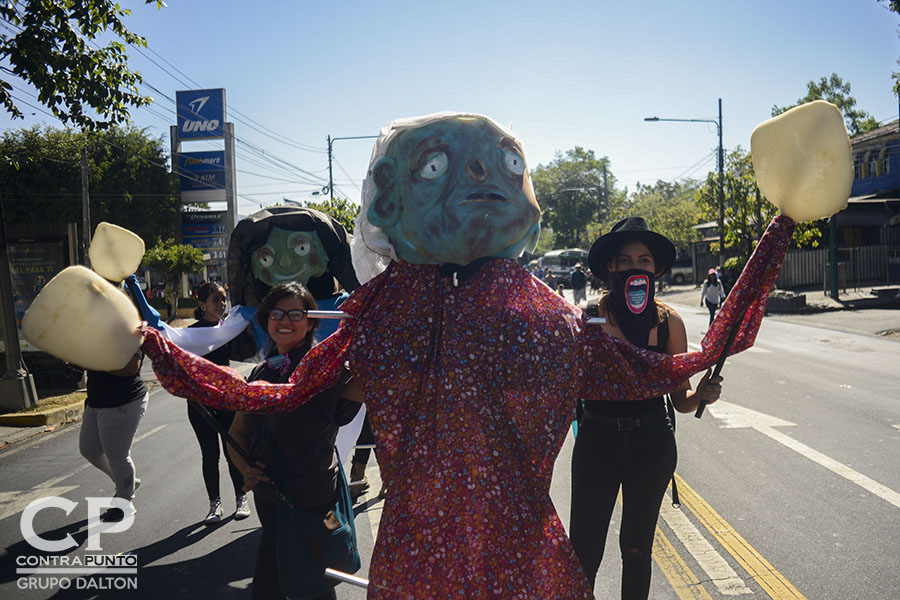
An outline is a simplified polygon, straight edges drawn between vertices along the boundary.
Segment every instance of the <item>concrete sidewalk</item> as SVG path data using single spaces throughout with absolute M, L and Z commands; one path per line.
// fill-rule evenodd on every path
M 80 422 L 84 406 L 84 401 L 77 401 L 66 405 L 32 413 L 16 413 L 4 415 L 0 415 L 0 453 L 6 448 L 12 445 L 26 440 L 44 433 L 50 432 L 69 424 Z M 154 391 L 162 389 L 157 380 L 149 360 L 145 360 L 141 369 L 141 378 L 147 383 L 152 398 Z M 254 363 L 233 362 L 231 366 L 243 376 L 248 376 L 253 367 Z

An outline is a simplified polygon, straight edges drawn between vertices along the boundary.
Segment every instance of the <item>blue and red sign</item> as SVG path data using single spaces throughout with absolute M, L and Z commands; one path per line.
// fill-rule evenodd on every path
M 186 152 L 177 154 L 177 170 L 180 181 L 180 188 L 182 192 L 203 190 L 225 190 L 225 151 L 202 151 L 200 152 Z
M 225 88 L 215 89 L 180 91 L 176 91 L 177 115 L 177 126 L 178 138 L 182 140 L 193 139 L 215 139 L 224 137 L 225 109 Z

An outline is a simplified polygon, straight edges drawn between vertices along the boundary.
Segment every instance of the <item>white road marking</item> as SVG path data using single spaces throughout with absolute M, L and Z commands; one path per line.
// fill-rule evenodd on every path
M 44 487 L 28 490 L 5 492 L 0 492 L 0 520 L 13 516 L 20 513 L 32 502 L 41 498 L 52 496 L 60 496 L 77 488 L 79 486 L 64 486 L 60 487 Z
M 752 353 L 759 353 L 763 354 L 772 353 L 772 351 L 755 345 L 741 352 Z M 694 343 L 692 342 L 688 344 L 688 349 L 694 351 L 701 351 L 701 345 L 698 343 Z
M 151 430 L 136 437 L 133 442 L 134 443 L 141 441 L 165 428 L 168 425 L 161 425 Z
M 671 498 L 667 495 L 663 502 L 660 514 L 676 536 L 723 595 L 744 595 L 753 593 L 727 562 L 714 548 L 681 510 L 673 507 L 671 502 Z
M 892 424 L 892 428 L 893 427 L 897 429 L 900 429 L 900 424 Z
M 750 427 L 793 450 L 888 502 L 900 509 L 900 494 L 839 462 L 774 429 L 781 426 L 794 426 L 795 424 L 775 417 L 722 401 L 709 406 L 710 413 L 716 418 L 724 421 L 724 427 L 734 428 L 741 427 Z

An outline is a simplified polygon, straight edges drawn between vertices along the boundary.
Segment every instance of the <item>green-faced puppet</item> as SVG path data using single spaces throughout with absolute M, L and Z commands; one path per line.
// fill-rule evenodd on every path
M 336 293 L 335 278 L 348 293 L 360 286 L 350 262 L 349 247 L 350 236 L 341 224 L 328 215 L 310 208 L 281 206 L 261 210 L 241 220 L 235 228 L 230 241 L 228 260 L 229 283 L 232 303 L 255 307 L 271 287 L 289 281 L 298 281 L 306 285 L 317 300 L 327 299 Z
M 451 263 L 465 265 L 481 257 L 515 258 L 528 246 L 537 242 L 540 210 L 535 198 L 522 147 L 512 134 L 484 116 L 453 113 L 441 113 L 390 125 L 392 129 L 379 143 L 364 193 L 364 243 L 371 250 L 387 258 L 418 264 Z

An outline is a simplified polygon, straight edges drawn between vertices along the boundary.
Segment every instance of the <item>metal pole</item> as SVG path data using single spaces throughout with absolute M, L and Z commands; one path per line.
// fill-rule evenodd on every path
M 722 120 L 722 101 L 720 97 L 718 100 L 718 136 L 719 140 L 718 155 L 718 201 L 719 215 L 717 227 L 718 227 L 720 240 L 719 247 L 719 264 L 724 270 L 725 264 L 725 256 L 724 249 L 725 241 L 724 218 L 724 156 L 723 143 Z
M 838 278 L 837 251 L 837 238 L 836 215 L 833 215 L 829 220 L 829 271 L 830 295 L 832 299 L 838 300 Z
M 6 370 L 0 381 L 0 409 L 17 410 L 27 408 L 37 403 L 37 395 L 32 377 L 24 367 L 19 340 L 13 298 L 13 290 L 2 205 L 2 198 L 0 198 L 0 295 L 3 299 L 0 303 L 0 321 L 2 325 Z
M 328 153 L 328 159 L 329 181 L 329 196 L 332 200 L 334 199 L 333 186 L 332 158 L 332 139 L 330 135 L 327 135 Z
M 360 136 L 338 137 L 333 138 L 327 134 L 328 152 L 329 185 L 328 187 L 330 196 L 332 200 L 334 199 L 333 186 L 332 155 L 332 147 L 334 141 L 343 140 L 374 139 L 380 136 Z
M 83 237 L 82 244 L 84 265 L 90 267 L 89 255 L 90 239 L 91 234 L 90 213 L 89 185 L 88 168 L 86 153 L 86 147 L 81 147 L 81 171 L 82 193 L 83 215 Z

